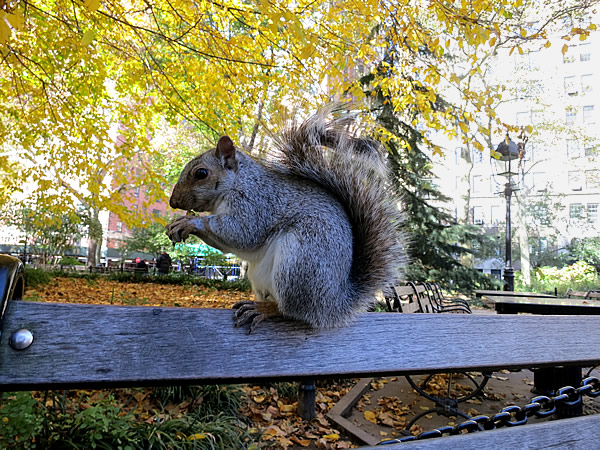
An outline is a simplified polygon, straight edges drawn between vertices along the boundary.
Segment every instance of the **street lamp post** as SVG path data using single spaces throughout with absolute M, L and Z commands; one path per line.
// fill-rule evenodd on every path
M 512 193 L 516 190 L 512 182 L 512 177 L 518 173 L 512 172 L 511 161 L 518 159 L 520 156 L 519 147 L 507 136 L 498 146 L 495 152 L 492 152 L 492 158 L 496 163 L 498 170 L 498 175 L 503 176 L 507 178 L 504 188 L 504 194 L 506 202 L 506 229 L 505 244 L 504 291 L 514 291 L 514 270 L 512 266 L 511 229 L 511 201 Z
M 514 270 L 512 266 L 511 228 L 511 198 L 513 190 L 509 177 L 504 189 L 504 194 L 506 202 L 506 220 L 505 253 L 505 257 L 504 278 L 505 282 L 504 291 L 514 291 Z

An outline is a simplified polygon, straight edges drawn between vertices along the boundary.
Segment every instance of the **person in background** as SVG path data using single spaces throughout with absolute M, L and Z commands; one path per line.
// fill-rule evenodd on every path
M 160 275 L 161 274 L 168 274 L 171 268 L 172 262 L 171 258 L 167 253 L 163 251 L 156 261 L 156 267 Z
M 136 272 L 143 273 L 147 273 L 148 271 L 148 267 L 145 261 L 142 259 L 138 257 L 136 259 Z

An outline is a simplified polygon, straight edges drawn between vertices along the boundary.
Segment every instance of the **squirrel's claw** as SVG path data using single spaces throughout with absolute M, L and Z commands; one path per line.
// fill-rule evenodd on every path
M 178 242 L 184 242 L 195 229 L 190 219 L 195 216 L 181 216 L 173 221 L 173 222 L 166 226 L 166 233 L 169 238 L 174 244 Z
M 255 302 L 250 300 L 243 300 L 235 303 L 232 307 L 232 309 L 239 309 L 243 306 L 250 305 L 254 305 L 255 309 L 256 307 Z M 236 313 L 238 312 L 234 313 L 234 317 L 238 314 Z
M 233 309 L 236 309 L 233 316 L 233 320 L 235 321 L 235 327 L 240 327 L 250 323 L 248 334 L 251 334 L 266 317 L 263 313 L 259 311 L 255 302 L 246 300 L 244 301 L 240 301 L 233 305 Z

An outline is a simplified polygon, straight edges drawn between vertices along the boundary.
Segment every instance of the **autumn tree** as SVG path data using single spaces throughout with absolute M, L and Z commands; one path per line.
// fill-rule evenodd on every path
M 375 0 L 330 2 L 309 0 L 272 2 L 255 1 L 193 2 L 163 1 L 71 0 L 0 0 L 0 145 L 9 158 L 0 158 L 0 171 L 20 162 L 15 178 L 30 181 L 29 191 L 45 191 L 45 206 L 73 212 L 82 206 L 89 212 L 92 243 L 101 241 L 97 218 L 101 210 L 115 211 L 129 227 L 139 225 L 140 217 L 127 209 L 124 194 L 130 187 L 143 186 L 156 199 L 166 199 L 165 180 L 151 163 L 156 150 L 152 145 L 158 117 L 176 124 L 185 119 L 209 144 L 224 132 L 234 137 L 242 148 L 255 148 L 267 132 L 263 126 L 286 112 L 299 112 L 347 92 L 360 102 L 365 97 L 359 78 L 381 64 L 383 49 L 390 48 L 397 59 L 391 73 L 374 81 L 383 92 L 390 95 L 394 112 L 412 110 L 420 125 L 423 143 L 440 152 L 430 134 L 437 130 L 453 138 L 470 126 L 470 121 L 480 113 L 494 118 L 489 127 L 493 131 L 505 126 L 490 106 L 502 93 L 473 83 L 449 64 L 451 49 L 463 49 L 467 75 L 479 73 L 483 63 L 499 44 L 520 51 L 523 41 L 539 40 L 545 44 L 548 28 L 563 17 L 562 11 L 584 11 L 596 2 L 589 0 L 570 0 L 563 2 L 524 0 L 500 0 L 493 2 L 404 0 L 393 2 Z M 453 109 L 434 108 L 437 94 L 454 91 Z M 570 40 L 584 37 L 596 27 L 574 27 L 565 37 Z M 534 27 L 527 21 L 533 9 L 537 13 Z M 125 168 L 142 166 L 134 176 Z M 484 145 L 479 138 L 471 142 L 478 149 Z
M 45 264 L 53 262 L 55 257 L 64 256 L 68 251 L 73 249 L 83 235 L 83 227 L 79 216 L 62 213 L 58 213 L 54 210 L 25 207 L 20 207 L 8 211 L 1 221 L 3 225 L 11 226 L 22 232 L 24 236 L 24 257 L 28 247 L 28 254 L 38 254 L 41 258 L 41 262 Z

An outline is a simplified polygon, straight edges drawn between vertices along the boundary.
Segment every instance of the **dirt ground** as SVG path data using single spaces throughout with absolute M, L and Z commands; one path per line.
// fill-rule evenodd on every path
M 347 419 L 364 431 L 381 440 L 404 437 L 403 431 L 418 414 L 426 413 L 410 427 L 415 434 L 443 426 L 461 423 L 466 419 L 460 416 L 450 415 L 446 416 L 439 411 L 434 410 L 435 406 L 434 402 L 417 393 L 404 377 L 372 379 L 370 388 L 355 405 Z M 532 392 L 534 375 L 529 369 L 517 372 L 501 371 L 492 374 L 481 394 L 458 404 L 458 409 L 469 416 L 484 415 L 492 416 L 503 408 L 510 405 L 524 406 L 537 394 Z M 600 398 L 584 397 L 583 415 L 600 413 Z M 445 390 L 449 376 L 440 374 L 439 380 L 433 379 L 433 385 L 439 385 Z M 465 377 L 452 380 L 459 386 L 468 386 L 472 384 Z M 551 420 L 532 417 L 528 423 L 534 423 L 545 420 Z M 590 375 L 600 377 L 600 370 L 594 369 Z M 584 377 L 590 369 L 584 369 L 583 373 Z M 420 381 L 420 377 L 414 377 L 413 381 Z
M 377 441 L 402 437 L 411 431 L 416 434 L 443 426 L 461 423 L 466 419 L 458 415 L 449 414 L 441 408 L 435 409 L 435 403 L 421 395 L 411 386 L 405 377 L 390 377 L 372 379 L 369 388 L 353 407 L 347 419 L 362 430 L 373 436 Z M 492 374 L 480 394 L 459 402 L 458 409 L 465 414 L 470 416 L 485 415 L 490 416 L 499 412 L 503 408 L 510 405 L 523 406 L 540 393 L 531 392 L 534 387 L 534 372 L 525 369 L 520 371 L 503 370 Z M 454 375 L 450 378 L 448 374 L 439 374 L 429 380 L 426 392 L 446 397 L 449 383 L 453 397 L 464 397 L 475 389 L 475 384 L 468 378 L 463 375 Z M 593 414 L 600 413 L 600 397 L 594 399 L 584 396 L 583 414 Z M 600 367 L 583 369 L 582 374 L 585 378 L 589 371 L 591 376 L 600 377 Z M 546 419 L 531 417 L 528 423 L 535 423 L 545 420 L 553 420 L 554 416 Z M 425 376 L 414 376 L 413 380 L 418 386 L 425 380 Z M 478 373 L 471 374 L 477 384 L 483 380 L 483 376 Z M 473 312 L 481 314 L 494 314 L 493 310 L 479 310 Z M 415 423 L 411 423 L 419 414 L 423 414 Z

